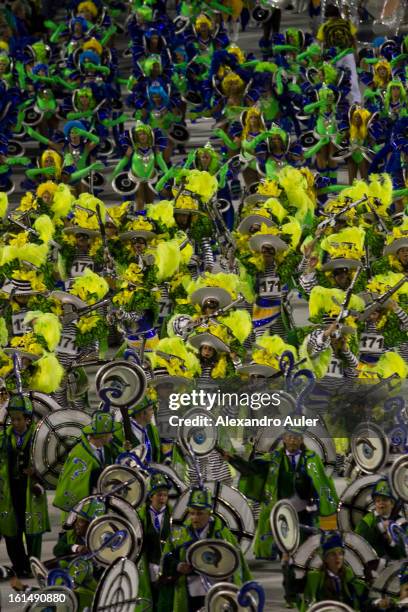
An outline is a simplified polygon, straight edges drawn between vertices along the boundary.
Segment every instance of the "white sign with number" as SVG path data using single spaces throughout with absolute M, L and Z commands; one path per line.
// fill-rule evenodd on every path
M 62 334 L 59 345 L 56 350 L 58 353 L 76 356 L 80 350 L 75 346 L 75 336 L 66 335 Z
M 329 365 L 327 372 L 327 376 L 339 378 L 343 378 L 344 372 L 343 365 L 342 361 L 334 357 L 333 357 Z
M 24 319 L 28 311 L 24 310 L 19 312 L 12 315 L 12 326 L 13 334 L 16 335 L 22 335 L 28 331 L 29 331 L 29 327 L 28 326 L 24 324 Z
M 361 352 L 368 353 L 382 353 L 384 350 L 384 337 L 379 334 L 374 334 L 366 333 L 362 334 L 360 342 L 360 348 Z
M 268 276 L 261 276 L 259 280 L 259 287 L 258 292 L 260 297 L 280 297 L 282 291 L 279 277 L 273 275 Z
M 92 261 L 88 259 L 82 259 L 78 258 L 80 259 L 75 259 L 71 267 L 70 271 L 70 275 L 71 277 L 75 277 L 82 276 L 87 268 L 93 270 L 94 266 Z

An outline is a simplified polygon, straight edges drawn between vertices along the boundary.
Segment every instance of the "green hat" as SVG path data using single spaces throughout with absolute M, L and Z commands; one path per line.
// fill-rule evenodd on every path
M 128 410 L 130 416 L 134 416 L 139 413 L 155 405 L 155 402 L 147 397 L 144 397 L 142 401 L 140 403 L 133 407 Z
M 150 480 L 148 492 L 148 496 L 153 495 L 157 491 L 165 489 L 169 490 L 172 487 L 168 479 L 164 474 L 160 473 L 155 473 L 151 475 Z
M 292 425 L 286 425 L 285 428 L 284 436 L 286 433 L 295 434 L 293 435 L 303 436 L 308 428 L 300 426 Z
M 211 493 L 209 489 L 200 487 L 195 487 L 191 489 L 191 490 L 187 506 L 188 508 L 207 509 L 211 509 L 212 507 Z
M 102 500 L 92 499 L 85 503 L 82 508 L 78 509 L 74 508 L 73 511 L 80 517 L 90 522 L 95 518 L 102 516 L 106 513 L 106 508 L 105 504 Z
M 395 497 L 391 490 L 388 480 L 384 479 L 380 479 L 374 486 L 373 488 L 372 497 L 374 498 L 377 496 L 381 496 L 390 498 L 395 501 Z
M 9 403 L 7 407 L 7 412 L 21 412 L 27 416 L 32 416 L 33 410 L 33 406 L 31 400 L 26 396 L 20 394 L 16 394 L 11 397 Z
M 93 436 L 106 434 L 114 432 L 119 429 L 120 425 L 119 423 L 115 423 L 113 416 L 110 413 L 102 411 L 97 411 L 93 413 L 91 423 L 83 428 L 83 433 L 86 435 L 93 435 Z
M 340 532 L 335 530 L 331 531 L 326 531 L 321 534 L 320 545 L 322 556 L 324 557 L 330 552 L 336 549 L 344 549 L 344 544 L 342 536 Z

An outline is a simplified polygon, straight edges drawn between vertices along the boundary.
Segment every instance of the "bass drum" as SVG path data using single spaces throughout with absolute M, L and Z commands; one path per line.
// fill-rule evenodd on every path
M 12 157 L 19 157 L 23 156 L 25 152 L 23 147 L 20 143 L 15 140 L 11 140 L 8 142 L 7 151 L 7 156 Z
M 115 146 L 111 139 L 106 138 L 108 139 L 103 140 L 98 146 L 98 152 L 102 157 L 106 157 L 110 156 L 114 152 Z
M 102 173 L 98 172 L 93 172 L 92 180 L 92 184 L 94 188 L 100 189 L 104 186 L 106 181 L 104 176 Z M 81 182 L 89 188 L 91 188 L 91 178 L 88 176 L 83 179 L 82 180 Z
M 174 470 L 169 466 L 163 464 L 151 463 L 149 467 L 155 472 L 159 472 L 166 476 L 172 486 L 172 487 L 169 491 L 169 498 L 173 500 L 178 499 L 181 494 L 187 490 L 187 485 L 182 481 Z
M 39 422 L 34 431 L 31 450 L 31 454 L 33 466 L 36 472 L 46 488 L 53 489 L 56 487 L 59 475 L 68 454 L 71 449 L 79 440 L 81 436 L 83 427 L 90 424 L 91 418 L 88 414 L 80 410 L 66 409 L 61 409 L 47 415 Z
M 139 182 L 135 181 L 128 172 L 122 172 L 112 180 L 112 189 L 117 193 L 122 196 L 126 197 L 135 194 L 139 186 Z
M 30 396 L 31 401 L 33 406 L 33 416 L 35 421 L 40 421 L 44 417 L 50 413 L 62 409 L 62 407 L 49 395 L 37 392 L 33 392 Z M 7 420 L 8 416 L 7 407 L 0 409 L 0 426 L 5 424 Z
M 43 117 L 43 113 L 37 111 L 34 107 L 30 107 L 25 110 L 25 114 L 23 124 L 24 125 L 31 127 L 33 127 L 37 125 L 42 121 Z
M 365 567 L 368 563 L 372 567 L 378 564 L 379 560 L 378 556 L 374 550 L 364 538 L 354 533 L 342 533 L 345 547 L 345 563 L 350 566 L 356 576 L 365 580 Z M 322 560 L 320 556 L 320 534 L 316 534 L 308 538 L 297 550 L 293 558 L 295 571 L 301 573 L 315 569 L 320 569 L 322 565 Z
M 217 482 L 211 481 L 204 484 L 210 491 L 212 495 L 212 506 L 214 515 L 219 517 L 223 522 L 237 538 L 241 548 L 244 553 L 250 548 L 255 532 L 255 523 L 252 511 L 245 496 L 236 489 L 227 485 Z M 172 516 L 172 524 L 177 526 L 182 525 L 187 517 L 188 512 L 187 507 L 189 496 L 189 491 L 187 490 L 182 493 L 173 509 Z
M 119 558 L 105 570 L 99 581 L 92 604 L 91 612 L 132 612 L 136 609 L 138 601 L 139 576 L 137 566 L 131 560 L 124 558 Z
M 131 524 L 135 531 L 135 532 L 140 534 L 141 525 L 140 520 L 134 509 L 125 499 L 112 495 L 100 496 L 102 495 L 94 495 L 84 498 L 76 507 L 77 511 L 81 510 L 81 508 L 89 502 L 93 501 L 98 502 L 102 501 L 105 506 L 107 514 L 115 514 L 127 520 Z M 68 529 L 72 528 L 73 524 L 77 517 L 77 512 L 70 511 L 68 514 L 64 524 L 64 529 Z
M 189 132 L 185 126 L 181 124 L 176 123 L 169 127 L 168 135 L 170 139 L 174 142 L 179 144 L 183 144 L 189 141 L 190 137 Z

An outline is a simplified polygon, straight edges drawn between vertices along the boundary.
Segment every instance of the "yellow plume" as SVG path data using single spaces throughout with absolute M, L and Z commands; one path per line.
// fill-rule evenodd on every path
M 30 380 L 30 386 L 31 390 L 46 393 L 53 393 L 58 389 L 64 375 L 64 370 L 57 358 L 53 353 L 47 353 L 35 362 L 34 363 L 35 370 Z
M 40 311 L 29 311 L 24 318 L 24 324 L 31 324 L 35 334 L 42 336 L 46 343 L 49 351 L 54 351 L 58 345 L 60 340 L 62 326 L 57 316 L 52 313 L 44 313 Z
M 6 193 L 2 192 L 0 192 L 0 219 L 2 219 L 6 216 L 8 208 L 8 197 Z
M 158 269 L 157 278 L 158 282 L 160 282 L 171 277 L 175 274 L 179 267 L 181 259 L 179 246 L 176 240 L 172 240 L 165 242 L 161 242 L 158 244 L 154 253 L 155 262 Z
M 198 359 L 192 350 L 188 350 L 187 346 L 183 340 L 177 336 L 173 338 L 165 338 L 159 341 L 153 352 L 147 354 L 153 368 L 160 367 L 165 367 L 170 375 L 175 375 L 182 376 L 186 378 L 192 378 L 201 372 L 201 367 Z M 169 356 L 169 361 L 157 354 L 157 350 Z
M 192 170 L 188 173 L 185 185 L 185 189 L 199 195 L 204 202 L 208 202 L 215 194 L 218 188 L 218 182 L 215 176 L 210 175 L 207 171 Z
M 8 342 L 8 331 L 5 319 L 2 316 L 0 319 L 0 346 L 2 347 L 7 346 Z
M 261 347 L 253 350 L 252 357 L 256 363 L 273 367 L 278 370 L 279 368 L 279 359 L 283 352 L 287 351 L 291 352 L 296 362 L 297 359 L 297 351 L 295 347 L 284 342 L 284 340 L 277 335 L 269 336 L 265 333 L 262 337 L 257 339 L 256 342 L 257 347 Z
M 361 259 L 364 253 L 365 230 L 360 227 L 347 227 L 339 232 L 326 237 L 321 242 L 321 249 L 328 252 L 331 258 L 344 257 L 354 259 Z
M 322 314 L 327 314 L 331 316 L 335 316 L 339 314 L 340 310 L 340 305 L 343 301 L 345 296 L 345 292 L 339 289 L 333 288 L 327 288 L 320 286 L 315 286 L 311 292 L 309 302 L 309 316 L 314 318 Z M 361 312 L 364 310 L 365 305 L 364 301 L 358 296 L 352 294 L 349 304 L 349 308 L 356 311 Z
M 36 219 L 34 223 L 34 228 L 39 234 L 40 240 L 44 243 L 48 243 L 53 237 L 55 232 L 55 228 L 53 223 L 51 219 L 48 215 L 43 214 Z
M 109 290 L 109 286 L 104 278 L 95 273 L 89 269 L 86 269 L 83 275 L 74 280 L 70 292 L 91 305 L 103 299 Z
M 381 204 L 377 206 L 378 210 L 381 214 L 385 214 L 387 210 L 392 203 L 393 195 L 392 197 L 393 187 L 392 180 L 389 174 L 384 173 L 382 174 L 371 174 L 369 178 L 370 181 L 369 186 L 369 196 L 373 198 L 378 198 Z
M 221 323 L 229 328 L 237 340 L 242 344 L 248 337 L 252 331 L 252 320 L 250 314 L 245 310 L 241 309 L 241 310 L 230 311 L 228 315 L 224 316 L 219 319 Z
M 162 223 L 168 228 L 175 226 L 174 214 L 173 213 L 174 208 L 172 202 L 167 200 L 163 200 L 155 204 L 149 204 L 146 208 L 148 218 Z
M 68 215 L 72 208 L 75 198 L 66 184 L 60 183 L 56 191 L 55 191 L 53 200 L 51 206 L 55 219 L 64 218 Z

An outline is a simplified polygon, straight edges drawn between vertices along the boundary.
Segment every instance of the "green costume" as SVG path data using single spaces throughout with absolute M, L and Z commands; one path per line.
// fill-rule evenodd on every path
M 186 558 L 187 548 L 186 544 L 195 542 L 199 539 L 192 527 L 190 519 L 188 519 L 183 526 L 173 528 L 169 539 L 165 546 L 162 560 L 163 566 L 163 576 L 175 577 L 174 592 L 174 597 L 169 597 L 168 590 L 160 594 L 158 612 L 188 612 L 188 599 L 187 576 L 177 573 L 177 565 L 181 562 L 185 562 Z M 238 543 L 235 537 L 217 516 L 210 522 L 210 526 L 206 538 L 215 538 L 229 542 L 239 549 Z M 233 577 L 233 583 L 239 585 L 251 579 L 251 576 L 246 561 L 240 551 L 240 565 Z
M 340 593 L 337 593 L 334 581 L 330 578 L 325 570 L 315 570 L 307 573 L 302 601 L 297 605 L 300 611 L 305 612 L 313 603 L 326 600 L 333 600 L 345 603 L 354 609 L 362 611 L 366 609 L 363 603 L 367 596 L 367 586 L 364 581 L 356 577 L 351 568 L 345 566 L 340 581 Z
M 240 484 L 240 490 L 253 499 L 262 503 L 256 535 L 254 550 L 256 558 L 271 558 L 273 540 L 270 534 L 269 516 L 274 505 L 278 500 L 291 497 L 296 493 L 303 500 L 307 501 L 309 505 L 317 503 L 319 516 L 330 516 L 336 512 L 338 500 L 333 481 L 326 473 L 320 457 L 314 452 L 305 448 L 301 452 L 295 470 L 293 470 L 283 447 L 271 453 L 267 453 L 249 463 L 242 460 L 232 463 L 243 475 Z
M 92 489 L 96 484 L 98 478 L 103 469 L 114 462 L 117 453 L 113 446 L 107 445 L 103 446 L 104 454 L 104 459 L 103 463 L 97 459 L 84 432 L 81 439 L 73 448 L 70 452 L 60 474 L 54 500 L 53 505 L 65 511 L 71 510 L 74 505 L 92 493 Z
M 13 537 L 17 536 L 17 512 L 13 506 L 13 498 L 17 487 L 20 491 L 25 490 L 25 527 L 24 532 L 29 535 L 35 535 L 50 531 L 50 526 L 48 516 L 46 494 L 35 496 L 32 492 L 33 481 L 32 477 L 24 475 L 21 470 L 28 468 L 30 457 L 30 450 L 32 438 L 36 425 L 32 423 L 25 435 L 21 447 L 17 448 L 17 442 L 11 426 L 1 433 L 0 438 L 0 534 L 6 536 Z
M 382 524 L 381 517 L 377 516 L 375 512 L 373 511 L 366 514 L 359 522 L 355 530 L 356 533 L 364 538 L 374 549 L 380 558 L 397 559 L 403 559 L 405 556 L 405 547 L 402 541 L 399 542 L 392 545 L 387 538 L 386 531 L 382 530 Z
M 155 529 L 149 509 L 150 504 L 146 502 L 138 511 L 138 515 L 142 523 L 144 534 L 142 555 L 138 564 L 139 580 L 139 586 L 138 597 L 149 600 L 153 605 L 153 610 L 156 609 L 160 588 L 161 597 L 164 597 L 164 592 L 168 592 L 170 596 L 173 594 L 173 589 L 164 583 L 156 582 L 152 586 L 149 568 L 149 564 L 160 565 L 164 544 L 170 536 L 170 511 L 168 507 L 165 508 L 161 526 L 160 532 Z M 143 601 L 135 610 L 144 610 L 147 602 Z

